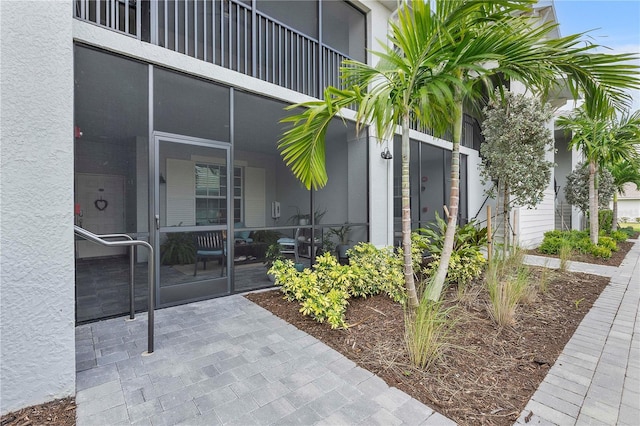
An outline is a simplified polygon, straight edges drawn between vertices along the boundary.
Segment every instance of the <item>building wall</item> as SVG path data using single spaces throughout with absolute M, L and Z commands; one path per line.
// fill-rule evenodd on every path
M 0 243 L 3 249 L 0 256 L 1 280 L 0 323 L 1 336 L 0 347 L 0 409 L 2 414 L 26 406 L 75 394 L 74 269 L 73 202 L 73 67 L 71 2 L 28 2 L 2 1 L 0 5 L 0 34 L 2 57 L 0 78 L 2 115 L 0 124 L 1 140 L 1 199 L 2 215 Z
M 545 232 L 555 229 L 555 212 L 554 169 L 552 168 L 552 172 L 547 187 L 544 192 L 544 198 L 536 207 L 531 209 L 523 207 L 516 209 L 517 221 L 516 225 L 518 234 L 517 239 L 517 243 L 524 248 L 532 248 L 538 246 L 542 241 Z M 554 152 L 546 152 L 546 160 L 554 162 Z M 553 120 L 547 126 L 553 134 Z

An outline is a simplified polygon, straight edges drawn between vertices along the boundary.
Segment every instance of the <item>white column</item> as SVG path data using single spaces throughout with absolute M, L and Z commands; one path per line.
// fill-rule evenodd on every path
M 2 58 L 0 70 L 1 110 L 1 186 L 0 274 L 1 297 L 0 306 L 1 347 L 0 351 L 2 414 L 27 406 L 75 394 L 75 349 L 73 191 L 74 161 L 72 5 L 71 1 L 34 2 L 0 1 L 0 47 Z

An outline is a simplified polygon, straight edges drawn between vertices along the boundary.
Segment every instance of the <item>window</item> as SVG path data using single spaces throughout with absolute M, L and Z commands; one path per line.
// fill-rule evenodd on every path
M 223 165 L 196 163 L 195 167 L 196 221 L 197 225 L 215 224 L 223 224 L 227 223 L 226 217 L 227 203 L 226 197 L 227 191 L 227 167 Z M 234 166 L 233 187 L 232 195 L 233 199 L 234 222 L 238 222 L 242 221 L 243 213 L 243 168 Z

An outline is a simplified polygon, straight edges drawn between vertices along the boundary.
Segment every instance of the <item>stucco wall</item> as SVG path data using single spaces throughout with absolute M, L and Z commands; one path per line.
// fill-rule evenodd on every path
M 0 6 L 0 49 L 2 53 L 0 79 L 2 115 L 0 121 L 1 158 L 0 317 L 0 412 L 5 413 L 26 406 L 75 394 L 74 273 L 73 215 L 73 84 L 71 16 L 72 6 L 70 1 L 42 2 L 1 1 Z

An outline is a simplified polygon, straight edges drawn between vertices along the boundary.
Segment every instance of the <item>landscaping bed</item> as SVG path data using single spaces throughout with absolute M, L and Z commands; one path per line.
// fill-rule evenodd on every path
M 613 251 L 611 257 L 607 259 L 589 254 L 573 253 L 569 259 L 570 261 L 574 261 L 595 264 L 610 266 L 619 266 L 624 259 L 628 251 L 630 250 L 634 243 L 626 241 L 624 242 L 618 242 L 618 251 Z M 527 253 L 533 255 L 557 258 L 559 258 L 559 255 L 547 254 L 541 252 L 537 249 L 527 251 Z
M 247 298 L 330 346 L 366 369 L 377 375 L 390 385 L 400 389 L 462 425 L 492 424 L 499 425 L 511 425 L 517 418 L 593 303 L 609 282 L 609 278 L 557 271 L 549 274 L 549 290 L 531 302 L 520 307 L 516 315 L 516 325 L 502 328 L 497 327 L 487 312 L 488 296 L 476 285 L 458 302 L 455 291 L 449 291 L 445 297 L 447 306 L 455 306 L 451 316 L 456 322 L 451 332 L 449 343 L 443 358 L 429 371 L 422 371 L 411 366 L 404 344 L 404 314 L 401 306 L 382 295 L 366 298 L 350 299 L 346 314 L 348 329 L 334 330 L 298 313 L 299 303 L 286 301 L 278 290 L 248 294 Z M 532 279 L 538 279 L 541 269 L 533 269 Z

